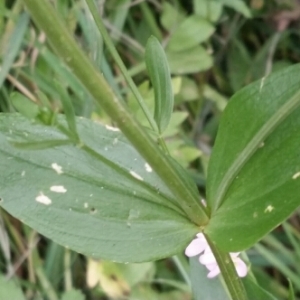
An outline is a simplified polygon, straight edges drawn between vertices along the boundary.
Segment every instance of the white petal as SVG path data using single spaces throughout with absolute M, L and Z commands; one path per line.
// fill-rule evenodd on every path
M 196 235 L 198 239 L 199 238 L 200 238 L 204 240 L 205 242 L 206 240 L 206 239 L 203 233 L 199 233 Z
M 245 277 L 247 274 L 248 270 L 247 266 L 244 261 L 237 257 L 237 258 L 234 259 L 234 262 L 236 270 L 240 278 L 241 277 Z
M 204 265 L 215 263 L 216 263 L 216 260 L 213 254 L 210 249 L 211 248 L 206 248 L 204 254 L 199 257 L 199 262 Z
M 217 267 L 218 267 L 218 265 L 216 261 L 215 263 L 207 264 L 205 264 L 205 267 L 210 271 L 211 271 Z
M 204 251 L 207 245 L 206 239 L 204 242 L 202 238 L 197 238 L 193 240 L 192 241 L 187 247 L 185 251 L 185 255 L 189 257 L 192 257 L 197 255 Z
M 209 272 L 207 276 L 209 278 L 213 278 L 220 274 L 220 270 L 218 266 L 217 266 Z

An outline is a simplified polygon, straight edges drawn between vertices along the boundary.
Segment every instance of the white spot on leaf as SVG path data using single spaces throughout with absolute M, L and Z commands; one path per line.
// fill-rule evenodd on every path
M 114 127 L 107 125 L 105 125 L 106 129 L 117 132 L 118 131 L 120 131 L 119 128 Z
M 61 193 L 66 193 L 67 191 L 67 189 L 63 186 L 51 186 L 50 189 L 52 192 Z
M 88 208 L 89 205 L 86 201 L 84 204 L 84 208 Z
M 24 177 L 26 173 L 24 169 L 21 173 L 21 176 Z
M 300 177 L 300 172 L 295 173 L 292 177 L 292 179 L 298 179 L 296 178 Z
M 118 138 L 114 138 L 113 143 L 113 145 L 116 145 L 118 142 Z
M 152 172 L 152 170 L 151 166 L 147 163 L 145 163 L 145 168 L 147 172 Z
M 62 174 L 62 172 L 63 174 L 62 167 L 56 163 L 52 163 L 51 166 L 56 172 L 58 174 Z
M 40 193 L 36 198 L 35 200 L 40 203 L 44 204 L 45 205 L 50 205 L 52 202 L 52 200 L 41 192 Z
M 275 209 L 274 208 L 272 205 L 268 205 L 264 211 L 265 213 L 270 212 L 271 212 Z
M 140 175 L 133 171 L 130 171 L 130 174 L 137 179 L 143 181 L 143 179 Z

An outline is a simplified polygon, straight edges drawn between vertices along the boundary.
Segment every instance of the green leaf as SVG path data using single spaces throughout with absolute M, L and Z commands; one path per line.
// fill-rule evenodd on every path
M 12 280 L 6 280 L 4 276 L 0 274 L 0 299 L 8 299 L 21 300 L 25 300 L 25 298 L 20 287 Z
M 12 34 L 9 41 L 8 45 L 7 50 L 3 58 L 3 61 L 0 70 L 0 88 L 1 88 L 6 77 L 12 65 L 13 64 L 22 45 L 22 43 L 27 27 L 29 21 L 29 17 L 27 13 L 22 13 L 24 14 L 21 14 L 17 22 L 15 29 Z
M 300 65 L 296 65 L 281 72 L 273 74 L 246 87 L 234 95 L 225 109 L 221 121 L 212 156 L 209 164 L 207 190 L 207 202 L 212 211 L 212 218 L 205 231 L 210 237 L 221 249 L 232 252 L 245 249 L 253 245 L 266 234 L 286 219 L 299 205 L 300 183 L 300 161 L 299 150 L 300 146 L 299 137 L 300 120 L 299 116 L 300 94 L 299 90 L 300 82 Z
M 214 26 L 209 22 L 202 17 L 197 15 L 192 15 L 184 20 L 174 32 L 171 36 L 167 47 L 168 51 L 175 52 L 184 51 L 194 47 L 207 40 L 212 34 L 215 30 Z
M 222 13 L 223 7 L 222 3 L 221 3 L 217 0 L 193 0 L 195 14 L 201 16 L 206 19 L 212 22 L 217 22 L 220 17 Z
M 77 128 L 81 141 L 79 146 L 68 145 L 44 150 L 22 150 L 12 147 L 7 140 L 12 138 L 21 142 L 33 142 L 53 139 L 58 140 L 65 137 L 55 128 L 33 123 L 18 114 L 1 114 L 0 119 L 0 153 L 1 169 L 6 171 L 0 173 L 0 205 L 11 214 L 47 237 L 60 244 L 91 257 L 126 262 L 142 262 L 170 256 L 179 252 L 187 245 L 199 229 L 186 218 L 182 211 L 177 205 L 171 193 L 118 129 L 102 125 L 77 117 Z
M 64 112 L 68 125 L 71 135 L 76 139 L 74 140 L 78 139 L 77 132 L 74 107 L 71 100 L 65 88 L 60 82 L 56 81 L 54 81 L 54 85 L 56 89 L 60 96 L 60 100 L 63 106 Z
M 214 300 L 216 299 L 229 300 L 231 299 L 226 290 L 219 276 L 217 278 L 211 279 L 207 278 L 207 274 L 208 272 L 204 265 L 200 265 L 198 257 L 194 257 L 190 259 L 190 267 L 192 287 L 194 298 L 196 300 Z
M 148 40 L 146 47 L 146 52 L 145 56 L 146 64 L 150 79 L 154 89 L 155 97 L 155 106 L 154 117 L 157 123 L 160 133 L 162 133 L 168 126 L 173 109 L 173 105 L 174 101 L 173 97 L 172 86 L 169 68 L 166 56 L 162 47 L 157 39 L 152 35 Z
M 293 285 L 290 279 L 289 281 L 288 279 L 289 283 L 289 294 L 288 298 L 289 296 L 288 300 L 296 300 L 294 290 Z
M 265 290 L 263 289 L 248 276 L 242 280 L 247 293 L 248 299 L 254 299 L 273 300 L 278 300 L 275 297 Z
M 84 300 L 85 298 L 85 296 L 83 295 L 81 291 L 78 290 L 74 290 L 74 289 L 64 293 L 61 299 L 62 300 Z
M 218 0 L 218 1 L 226 6 L 230 7 L 244 15 L 245 17 L 250 18 L 251 16 L 251 12 L 247 5 L 245 4 L 244 0 Z
M 164 1 L 162 5 L 162 11 L 160 19 L 160 21 L 163 27 L 169 31 L 171 31 L 178 26 L 178 24 L 184 20 L 185 16 L 180 7 L 176 7 L 165 1 Z
M 213 61 L 211 55 L 201 46 L 196 46 L 196 47 L 180 52 L 172 52 L 167 50 L 166 52 L 170 68 L 171 74 L 186 74 L 195 73 L 207 70 L 212 67 Z
M 13 105 L 21 114 L 30 119 L 35 119 L 37 116 L 39 112 L 39 108 L 37 104 L 32 102 L 28 98 L 21 94 L 17 92 L 15 92 L 10 95 L 10 99 Z
M 251 68 L 253 64 L 253 61 L 245 45 L 237 39 L 232 42 L 232 43 L 228 52 L 227 62 L 228 68 L 228 74 L 230 82 L 231 88 L 232 86 L 233 91 L 237 91 L 248 82 L 249 84 L 249 79 L 251 79 Z

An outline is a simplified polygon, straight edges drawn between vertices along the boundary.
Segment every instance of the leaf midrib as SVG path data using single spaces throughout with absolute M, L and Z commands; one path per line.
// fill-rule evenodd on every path
M 182 213 L 175 205 L 174 206 L 172 201 L 170 201 L 170 198 L 166 198 L 166 194 L 161 193 L 154 198 L 156 199 L 165 199 L 169 201 L 168 206 L 167 204 L 162 202 L 163 201 L 155 201 L 151 200 L 144 194 L 139 195 L 138 198 L 151 203 L 154 204 L 158 204 L 175 211 L 181 215 L 182 215 Z M 133 196 L 127 191 L 129 190 L 124 189 L 120 186 L 118 186 L 111 184 L 107 181 L 103 181 L 102 185 L 105 185 L 105 189 L 122 194 L 125 194 L 129 196 Z M 77 180 L 80 180 L 93 185 L 95 186 L 99 186 L 99 182 L 95 180 L 95 179 L 91 177 L 87 177 L 86 175 L 82 175 L 82 178 L 79 179 L 78 177 L 68 172 L 64 172 L 65 176 L 73 178 Z M 9 153 L 10 156 L 30 164 L 49 170 L 49 167 L 43 165 L 36 162 L 27 160 L 20 156 L 14 155 L 16 154 Z M 130 180 L 135 180 L 129 175 L 125 177 Z M 0 148 L 0 152 L 7 154 L 8 153 L 4 150 Z M 152 187 L 149 185 L 143 185 L 143 188 Z M 119 174 L 123 176 L 127 173 L 123 173 L 125 174 L 119 173 Z M 147 191 L 151 192 L 149 189 Z M 141 184 L 140 182 L 137 183 Z
M 227 192 L 232 182 L 239 172 L 254 154 L 259 147 L 260 144 L 282 123 L 300 104 L 300 91 L 298 91 L 269 119 L 254 136 L 246 146 L 243 151 L 239 154 L 225 174 L 216 192 L 215 196 L 213 211 L 216 211 L 222 204 L 225 198 Z

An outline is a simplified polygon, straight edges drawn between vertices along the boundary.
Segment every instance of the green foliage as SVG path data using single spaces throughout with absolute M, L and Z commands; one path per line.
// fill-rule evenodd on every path
M 299 67 L 285 68 L 299 61 L 300 55 L 297 39 L 297 22 L 290 22 L 290 13 L 298 11 L 297 3 L 259 0 L 247 1 L 240 0 L 146 1 L 115 0 L 107 1 L 101 6 L 99 1 L 56 1 L 55 5 L 45 0 L 0 1 L 0 111 L 5 113 L 0 116 L 0 271 L 3 275 L 0 280 L 0 296 L 24 299 L 118 299 L 124 296 L 127 300 L 211 299 L 296 299 L 299 294 L 299 214 L 297 210 L 298 178 L 297 135 L 299 107 L 296 96 L 299 84 Z M 210 280 L 196 257 L 188 262 L 182 253 L 164 260 L 142 264 L 119 264 L 102 258 L 124 262 L 152 260 L 180 253 L 201 229 L 216 243 L 211 245 L 224 275 Z M 240 256 L 247 262 L 249 273 L 241 285 L 223 249 L 233 251 L 253 246 Z M 96 284 L 89 285 L 89 268 L 91 261 L 96 267 Z M 244 86 L 275 71 L 282 71 L 263 79 L 241 90 Z M 100 258 L 98 262 L 76 252 Z M 113 127 L 100 124 L 113 124 L 123 131 L 124 135 Z M 207 207 L 199 203 L 207 194 Z M 281 32 L 282 24 L 289 27 Z M 292 217 L 280 225 L 294 211 Z M 236 92 L 227 106 L 229 97 Z M 24 115 L 12 114 L 16 110 Z M 30 23 L 28 13 L 34 18 Z M 274 228 L 273 234 L 265 235 Z
M 156 38 L 153 36 L 148 39 L 146 47 L 146 51 L 145 58 L 146 64 L 150 79 L 154 89 L 155 99 L 155 104 L 154 117 L 158 126 L 160 133 L 162 133 L 168 126 L 173 109 L 174 98 L 173 97 L 172 87 L 169 69 L 166 57 L 163 49 Z
M 39 108 L 38 105 L 32 102 L 30 102 L 30 100 L 19 93 L 13 93 L 10 97 L 11 101 L 13 105 L 17 110 L 19 112 L 26 117 L 30 119 L 35 119 L 37 116 L 39 112 Z
M 187 50 L 194 47 L 208 39 L 214 31 L 214 27 L 207 21 L 203 18 L 197 15 L 193 15 L 193 16 L 186 18 L 176 29 L 172 34 L 169 41 L 168 46 L 168 50 L 172 52 L 178 52 Z
M 51 148 L 46 150 L 19 150 L 11 146 L 7 139 L 20 142 L 34 142 L 53 139 L 63 139 L 63 135 L 54 128 L 33 124 L 20 116 L 5 114 L 0 117 L 1 147 L 1 159 L 4 163 L 3 168 L 8 171 L 1 174 L 1 206 L 13 215 L 51 239 L 78 252 L 97 258 L 101 258 L 124 262 L 138 262 L 156 259 L 174 254 L 182 250 L 199 229 L 188 221 L 182 211 L 174 202 L 173 197 L 168 188 L 162 184 L 152 169 L 130 145 L 121 133 L 114 128 L 102 126 L 92 121 L 77 119 L 77 128 L 81 140 L 78 145 Z M 13 189 L 16 184 L 19 188 Z
M 0 275 L 0 299 L 9 299 L 24 300 L 26 299 L 23 294 L 22 291 L 18 285 L 12 280 L 7 280 L 4 276 Z
M 19 18 L 15 28 L 10 37 L 8 42 L 7 49 L 4 50 L 5 55 L 2 60 L 3 61 L 1 66 L 0 73 L 0 87 L 1 87 L 19 51 L 23 41 L 26 31 L 27 25 L 29 21 L 29 16 L 25 13 L 23 13 Z
M 245 250 L 286 219 L 299 205 L 298 191 L 299 163 L 297 129 L 300 124 L 298 119 L 300 99 L 298 88 L 300 78 L 299 73 L 300 67 L 297 65 L 272 75 L 248 86 L 237 93 L 228 104 L 224 112 L 209 167 L 207 189 L 208 203 L 212 210 L 212 219 L 208 226 L 205 230 L 217 245 L 228 251 Z M 245 233 L 251 226 L 251 232 Z

